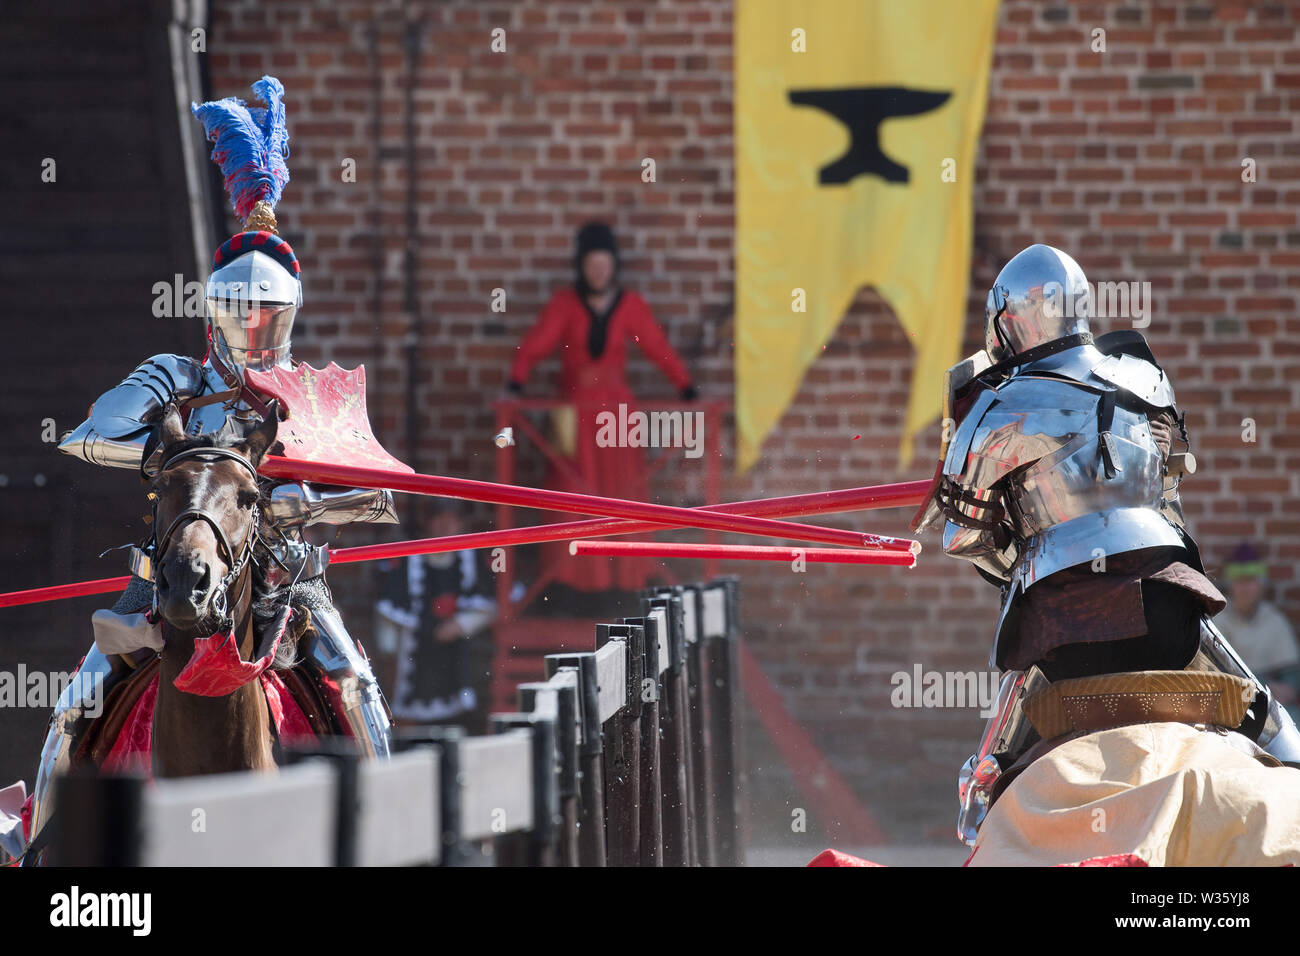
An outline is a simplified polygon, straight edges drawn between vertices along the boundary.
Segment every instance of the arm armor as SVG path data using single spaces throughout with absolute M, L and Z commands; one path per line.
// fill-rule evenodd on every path
M 193 359 L 173 354 L 160 354 L 146 360 L 118 385 L 102 395 L 93 405 L 88 419 L 63 437 L 58 446 L 60 451 L 98 465 L 139 469 L 153 418 L 169 401 L 181 402 L 199 393 L 203 386 L 202 368 Z
M 341 525 L 357 522 L 394 523 L 398 521 L 391 492 L 379 489 L 350 489 L 331 486 L 320 486 L 305 482 L 286 482 L 276 486 L 270 493 L 270 511 L 278 523 L 305 526 L 321 523 Z
M 984 420 L 996 397 L 995 391 L 989 389 L 981 393 L 963 420 L 950 444 L 943 468 L 938 500 L 946 520 L 942 542 L 945 553 L 968 561 L 1000 580 L 1006 581 L 1018 557 L 1018 546 L 1010 531 L 1001 488 L 995 487 L 1010 471 L 1007 458 L 989 453 L 986 447 L 996 433 Z

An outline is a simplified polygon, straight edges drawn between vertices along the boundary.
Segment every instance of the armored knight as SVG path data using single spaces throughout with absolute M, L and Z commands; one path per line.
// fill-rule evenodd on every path
M 277 79 L 265 77 L 252 87 L 268 107 L 254 110 L 231 98 L 193 108 L 215 145 L 213 156 L 222 166 L 237 214 L 245 220 L 245 230 L 221 245 L 206 287 L 208 350 L 202 360 L 168 353 L 151 357 L 95 402 L 86 421 L 62 438 L 58 449 L 96 465 L 136 469 L 148 478 L 159 465 L 152 424 L 170 402 L 184 410 L 188 435 L 211 433 L 227 425 L 255 425 L 268 408 L 249 386 L 249 373 L 293 370 L 290 352 L 293 325 L 303 299 L 299 264 L 289 244 L 277 236 L 273 207 L 286 181 L 283 88 Z M 328 546 L 313 546 L 304 530 L 316 524 L 343 525 L 358 521 L 388 523 L 397 521 L 389 491 L 328 487 L 262 478 L 278 534 L 270 543 L 276 560 L 275 585 L 292 585 L 292 602 L 309 607 L 317 636 L 303 668 L 332 710 L 340 729 L 354 737 L 363 751 L 382 756 L 389 753 L 389 716 L 366 656 L 348 634 L 332 602 L 324 576 L 329 559 Z M 42 755 L 33 804 L 33 834 L 41 830 L 50 812 L 46 796 L 53 774 L 65 768 L 93 714 L 88 695 L 75 696 L 73 690 L 95 688 L 98 702 L 141 661 L 162 648 L 160 631 L 146 616 L 154 594 L 149 553 L 137 548 L 132 549 L 132 582 L 111 610 L 100 610 L 93 615 L 95 640 L 55 711 Z M 261 157 L 248 158 L 246 142 L 250 137 L 262 142 Z M 245 153 L 230 142 L 232 128 L 245 139 Z
M 1004 671 L 997 707 L 979 747 L 959 774 L 959 837 L 970 845 L 991 803 L 1029 762 L 1072 734 L 1149 721 L 1174 721 L 1221 730 L 1288 763 L 1300 763 L 1300 737 L 1292 721 L 1209 620 L 1226 602 L 1207 577 L 1180 510 L 1179 486 L 1196 465 L 1189 452 L 1173 452 L 1173 442 L 1189 445 L 1171 385 L 1140 332 L 1123 330 L 1092 338 L 1092 292 L 1078 263 L 1059 250 L 1039 243 L 1020 252 L 1000 271 L 986 302 L 986 349 L 950 370 L 944 416 L 957 424 L 943 454 L 930 497 L 912 525 L 917 532 L 943 516 L 943 548 L 948 554 L 971 562 L 1003 595 L 989 665 Z

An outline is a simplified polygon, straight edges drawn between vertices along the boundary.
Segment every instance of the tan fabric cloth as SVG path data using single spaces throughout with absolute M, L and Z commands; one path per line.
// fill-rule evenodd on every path
M 997 800 L 981 827 L 969 866 L 1050 866 L 1131 853 L 1152 865 L 1192 866 L 1300 865 L 1300 769 L 1267 766 L 1228 744 L 1220 735 L 1177 723 L 1149 723 L 1094 733 L 1061 745 L 1030 765 Z

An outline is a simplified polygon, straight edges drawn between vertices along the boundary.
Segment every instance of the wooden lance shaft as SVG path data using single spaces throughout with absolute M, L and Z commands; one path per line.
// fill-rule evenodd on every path
M 409 555 L 492 548 L 665 530 L 668 526 L 651 522 L 616 519 L 590 519 L 433 538 L 358 546 L 331 552 L 331 564 L 383 559 Z M 931 482 L 917 481 L 709 505 L 700 510 L 765 517 L 786 517 L 918 506 L 928 491 Z M 889 543 L 884 549 L 916 553 L 918 544 L 910 539 L 873 536 L 879 541 Z
M 432 538 L 383 543 L 332 550 L 330 564 L 341 564 L 413 555 L 497 547 L 662 530 L 667 526 L 651 522 L 616 519 L 595 519 Z M 722 513 L 739 513 L 774 517 L 837 513 L 897 507 L 917 507 L 929 490 L 929 481 L 915 481 L 832 491 L 711 505 L 706 510 Z M 0 608 L 120 591 L 130 583 L 129 575 L 0 594 Z M 912 543 L 906 539 L 881 538 L 886 541 L 897 540 L 910 547 Z
M 571 556 L 637 556 L 667 558 L 754 560 L 791 562 L 800 559 L 810 563 L 833 563 L 901 566 L 910 568 L 915 566 L 915 555 L 908 552 L 851 549 L 796 548 L 779 546 L 721 545 L 690 543 L 605 541 L 600 540 L 578 540 L 570 542 L 569 549 Z
M 659 524 L 854 547 L 896 549 L 905 546 L 901 538 L 889 543 L 874 535 L 765 518 L 542 489 L 439 476 L 413 474 L 269 457 L 259 465 L 259 473 L 274 478 L 304 480 L 348 487 L 384 489 L 497 504 L 655 522 Z M 916 542 L 906 542 L 907 550 L 920 547 Z

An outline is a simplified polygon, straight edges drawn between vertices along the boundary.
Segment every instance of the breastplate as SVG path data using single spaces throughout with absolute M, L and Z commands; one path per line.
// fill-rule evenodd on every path
M 1007 507 L 1013 528 L 1024 543 L 1019 564 L 1013 573 L 1023 588 L 1057 571 L 1106 556 L 1151 547 L 1185 545 L 1181 534 L 1165 514 L 1163 461 L 1145 413 L 1116 405 L 1110 425 L 1113 474 L 1107 475 L 1099 445 L 1099 390 L 1050 380 L 1024 382 L 1019 391 L 1042 392 L 1041 399 L 1017 417 L 1020 435 L 1029 447 L 1045 453 L 1008 480 Z

